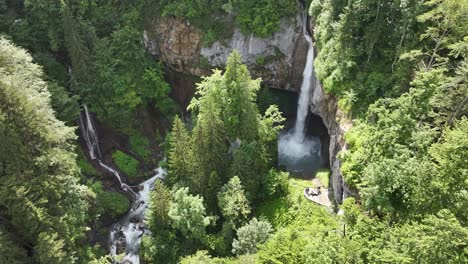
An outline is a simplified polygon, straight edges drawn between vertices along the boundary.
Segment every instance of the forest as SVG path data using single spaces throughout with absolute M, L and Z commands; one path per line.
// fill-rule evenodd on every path
M 468 0 L 302 0 L 143 0 L 127 1 L 105 0 L 0 0 L 0 263 L 23 264 L 137 264 L 180 263 L 184 264 L 377 263 L 468 263 L 468 45 Z

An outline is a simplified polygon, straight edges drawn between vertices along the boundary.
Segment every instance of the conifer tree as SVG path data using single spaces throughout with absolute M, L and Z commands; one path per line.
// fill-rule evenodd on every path
M 258 134 L 258 125 L 259 113 L 258 108 L 255 103 L 256 97 L 256 93 L 260 87 L 260 79 L 252 80 L 249 72 L 246 66 L 242 62 L 241 57 L 237 51 L 233 51 L 229 57 L 227 63 L 223 82 L 224 82 L 222 94 L 224 95 L 223 105 L 224 109 L 223 114 L 223 118 L 229 138 L 232 141 L 238 138 L 242 140 L 253 140 L 257 138 Z
M 32 58 L 25 51 L 14 46 L 7 40 L 0 38 L 0 105 L 0 173 L 0 201 L 2 225 L 7 225 L 17 231 L 17 239 L 28 245 L 34 260 L 38 263 L 75 263 L 79 244 L 78 239 L 83 238 L 87 216 L 88 200 L 92 194 L 86 187 L 78 184 L 78 171 L 72 142 L 76 137 L 73 132 L 73 128 L 65 126 L 62 122 L 56 119 L 50 104 L 49 93 L 45 82 L 41 79 L 42 73 L 39 67 L 32 63 Z
M 168 181 L 172 184 L 178 183 L 184 185 L 188 184 L 190 176 L 192 173 L 190 161 L 192 152 L 190 136 L 185 126 L 180 118 L 177 115 L 174 120 L 170 140 L 170 147 L 168 155 L 168 166 L 169 170 L 168 177 Z

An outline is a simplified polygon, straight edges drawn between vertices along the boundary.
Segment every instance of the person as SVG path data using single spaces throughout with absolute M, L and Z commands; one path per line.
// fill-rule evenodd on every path
M 317 195 L 320 195 L 321 193 L 321 188 L 322 187 L 318 186 L 317 191 Z

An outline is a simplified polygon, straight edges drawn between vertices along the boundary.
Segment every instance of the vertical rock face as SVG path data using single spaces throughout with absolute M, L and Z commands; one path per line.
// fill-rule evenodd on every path
M 280 30 L 268 38 L 261 38 L 250 35 L 244 35 L 237 27 L 230 38 L 217 41 L 208 46 L 204 46 L 203 39 L 203 32 L 183 19 L 174 17 L 163 17 L 157 18 L 145 28 L 144 36 L 145 44 L 148 51 L 159 58 L 169 67 L 178 72 L 198 76 L 209 75 L 212 68 L 223 68 L 229 55 L 233 50 L 237 50 L 243 58 L 243 62 L 247 65 L 254 78 L 261 77 L 265 86 L 298 92 L 302 79 L 302 71 L 305 64 L 307 52 L 307 44 L 303 37 L 300 12 L 297 16 L 282 18 L 280 24 Z
M 335 97 L 325 92 L 317 79 L 315 79 L 315 83 L 312 89 L 309 105 L 311 112 L 321 117 L 323 122 L 327 129 L 330 137 L 329 154 L 329 161 L 331 172 L 331 180 L 334 198 L 337 203 L 341 204 L 346 197 L 351 193 L 344 181 L 340 171 L 340 162 L 337 158 L 337 154 L 341 151 L 346 149 L 346 145 L 343 137 L 345 132 L 353 125 L 348 121 L 346 121 L 344 114 L 338 108 L 337 101 Z

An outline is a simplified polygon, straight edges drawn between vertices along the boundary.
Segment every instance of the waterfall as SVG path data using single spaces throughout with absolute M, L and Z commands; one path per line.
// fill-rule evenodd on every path
M 313 171 L 320 162 L 320 140 L 314 137 L 308 138 L 305 134 L 305 125 L 312 88 L 315 79 L 314 74 L 314 47 L 312 39 L 307 30 L 307 16 L 304 11 L 303 18 L 303 30 L 305 39 L 308 45 L 307 61 L 303 73 L 303 79 L 299 96 L 296 121 L 293 129 L 284 134 L 281 134 L 278 141 L 278 164 L 284 166 L 291 171 L 300 172 Z
M 308 107 L 310 99 L 311 88 L 314 80 L 314 67 L 313 69 L 314 61 L 314 47 L 311 36 L 308 34 L 307 27 L 307 18 L 305 14 L 303 16 L 303 26 L 304 36 L 308 44 L 308 49 L 306 65 L 303 72 L 303 78 L 298 104 L 297 115 L 294 130 L 294 137 L 297 137 L 298 141 L 303 141 L 305 136 L 304 131 L 305 127 L 305 123 L 308 111 Z
M 100 167 L 116 177 L 120 185 L 122 190 L 129 194 L 134 200 L 128 213 L 121 219 L 112 226 L 109 235 L 110 253 L 113 257 L 117 255 L 117 244 L 125 244 L 123 263 L 139 264 L 140 262 L 138 253 L 141 242 L 141 238 L 147 231 L 144 221 L 145 212 L 148 206 L 150 196 L 150 192 L 154 186 L 156 179 L 163 179 L 165 175 L 165 171 L 161 168 L 157 168 L 153 177 L 145 181 L 137 186 L 138 192 L 134 191 L 131 186 L 127 185 L 123 180 L 119 172 L 101 161 L 101 154 L 99 144 L 97 131 L 94 126 L 92 118 L 86 105 L 83 105 L 83 110 L 80 114 L 80 128 L 87 147 L 90 158 L 97 161 Z

